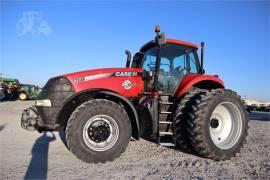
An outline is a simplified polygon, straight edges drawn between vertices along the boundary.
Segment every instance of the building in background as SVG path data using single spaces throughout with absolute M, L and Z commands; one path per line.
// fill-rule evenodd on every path
M 250 105 L 263 106 L 270 106 L 270 102 L 262 102 L 252 99 L 246 99 L 245 101 L 246 105 Z

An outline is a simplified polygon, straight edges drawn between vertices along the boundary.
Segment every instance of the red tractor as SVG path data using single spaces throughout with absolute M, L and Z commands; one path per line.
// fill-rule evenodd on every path
M 22 127 L 29 130 L 46 131 L 65 131 L 67 144 L 70 151 L 83 161 L 96 163 L 101 162 L 111 161 L 120 156 L 125 150 L 131 138 L 139 140 L 140 137 L 154 141 L 161 145 L 182 147 L 194 150 L 198 155 L 216 160 L 226 160 L 234 156 L 244 144 L 247 135 L 248 123 L 247 113 L 239 95 L 229 89 L 225 89 L 223 81 L 216 75 L 205 75 L 203 64 L 204 43 L 201 43 L 201 58 L 199 59 L 197 52 L 198 48 L 195 44 L 179 40 L 166 38 L 164 33 L 160 33 L 160 27 L 156 26 L 156 38 L 144 45 L 133 57 L 132 62 L 130 52 L 126 51 L 127 59 L 126 68 L 109 68 L 89 70 L 68 74 L 52 78 L 48 81 L 39 95 L 34 106 L 23 111 L 21 122 Z

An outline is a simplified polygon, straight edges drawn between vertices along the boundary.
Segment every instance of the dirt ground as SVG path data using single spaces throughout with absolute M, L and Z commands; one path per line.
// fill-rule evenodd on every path
M 160 146 L 143 140 L 130 142 L 126 152 L 117 159 L 112 162 L 104 164 L 88 164 L 81 161 L 74 156 L 65 146 L 58 132 L 43 134 L 36 132 L 28 132 L 20 127 L 20 121 L 21 111 L 34 103 L 30 101 L 26 102 L 15 101 L 13 102 L 0 102 L 0 179 L 20 179 L 24 178 L 29 179 L 129 179 L 237 179 L 241 178 L 250 179 L 270 179 L 270 113 L 252 113 L 250 119 L 250 134 L 247 144 L 240 154 L 236 157 L 228 161 L 218 162 L 203 158 L 177 150 Z

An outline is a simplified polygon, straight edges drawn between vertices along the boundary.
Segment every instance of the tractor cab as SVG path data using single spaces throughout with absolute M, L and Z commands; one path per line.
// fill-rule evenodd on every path
M 152 127 L 146 130 L 142 129 L 141 134 L 142 137 L 154 137 L 159 144 L 164 144 L 164 138 L 165 140 L 165 144 L 175 144 L 175 138 L 170 138 L 174 136 L 172 125 L 172 117 L 174 109 L 174 106 L 176 99 L 174 98 L 177 94 L 181 83 L 187 75 L 191 74 L 198 75 L 204 73 L 203 66 L 203 48 L 204 44 L 202 42 L 201 57 L 201 62 L 199 59 L 197 52 L 198 48 L 195 44 L 179 40 L 166 38 L 164 33 L 160 33 L 160 27 L 157 25 L 155 30 L 156 34 L 155 40 L 150 41 L 141 47 L 140 51 L 135 54 L 130 68 L 136 68 L 143 69 L 144 92 L 140 98 L 139 102 L 139 106 L 147 108 L 141 110 L 139 113 L 140 124 L 144 127 Z M 129 62 L 131 58 L 130 52 L 128 53 L 127 67 L 129 67 Z
M 134 55 L 133 60 L 131 66 L 133 68 L 140 68 L 144 70 L 144 92 L 150 92 L 157 91 L 161 94 L 168 94 L 173 95 L 176 91 L 181 81 L 185 75 L 190 74 L 203 74 L 202 66 L 199 60 L 197 52 L 198 47 L 195 44 L 183 41 L 172 39 L 167 39 L 163 33 L 159 35 L 159 28 L 156 28 L 156 34 L 157 32 L 156 40 L 151 41 L 146 44 Z

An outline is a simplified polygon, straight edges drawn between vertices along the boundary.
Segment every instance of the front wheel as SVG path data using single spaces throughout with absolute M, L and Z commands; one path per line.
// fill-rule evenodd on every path
M 235 155 L 243 146 L 247 135 L 248 125 L 248 120 L 246 111 L 244 106 L 239 96 L 234 92 L 230 90 L 224 89 L 216 89 L 210 91 L 206 93 L 202 93 L 192 102 L 192 106 L 188 121 L 188 135 L 190 142 L 193 147 L 200 155 L 217 160 L 225 160 L 229 159 Z
M 4 100 L 6 98 L 6 94 L 4 92 L 0 92 L 0 101 Z
M 67 145 L 70 150 L 74 154 L 80 159 L 86 162 L 92 162 L 96 163 L 101 162 L 111 161 L 120 156 L 120 154 L 124 152 L 129 142 L 131 135 L 131 126 L 129 118 L 127 113 L 124 108 L 117 104 L 111 101 L 103 99 L 95 99 L 86 102 L 79 106 L 73 113 L 68 121 L 66 132 Z

